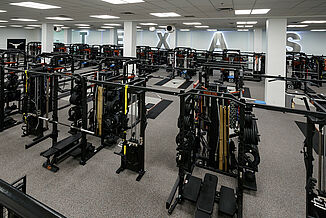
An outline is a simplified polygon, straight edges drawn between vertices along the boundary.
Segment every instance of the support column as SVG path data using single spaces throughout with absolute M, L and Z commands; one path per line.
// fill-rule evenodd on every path
M 118 39 L 117 30 L 115 29 L 109 29 L 109 44 L 112 45 L 117 45 L 118 41 Z
M 53 45 L 54 37 L 53 30 L 54 32 L 53 25 L 54 24 L 42 24 L 42 53 L 45 52 L 52 52 L 53 50 Z
M 266 23 L 266 36 L 267 42 L 266 65 L 266 74 L 273 76 L 279 76 L 286 77 L 286 33 L 287 19 L 268 19 Z M 267 82 L 273 79 L 265 79 L 265 99 L 266 103 L 270 105 L 281 106 L 285 107 L 285 87 L 286 85 L 284 81 L 279 81 Z
M 124 22 L 124 52 L 123 52 L 125 57 L 136 57 L 136 43 L 137 27 L 136 29 L 137 23 L 135 22 L 131 22 L 127 21 L 129 22 Z
M 169 34 L 169 41 L 170 49 L 173 49 L 177 47 L 177 30 L 175 30 L 175 31 Z
M 256 28 L 258 29 L 254 29 L 254 43 L 253 41 L 254 47 L 254 52 L 259 53 L 263 52 L 262 51 L 262 29 L 260 28 Z
M 64 43 L 67 44 L 71 44 L 72 42 L 72 30 L 70 29 L 65 29 L 64 32 Z

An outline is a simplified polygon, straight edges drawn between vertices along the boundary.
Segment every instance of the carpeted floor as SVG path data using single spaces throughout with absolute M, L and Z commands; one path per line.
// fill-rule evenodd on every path
M 78 161 L 70 158 L 60 164 L 60 172 L 52 173 L 41 166 L 45 159 L 38 154 L 50 147 L 50 139 L 26 151 L 24 145 L 32 140 L 28 138 L 21 138 L 21 127 L 17 126 L 4 132 L 0 133 L 0 178 L 9 182 L 27 174 L 27 192 L 32 196 L 53 208 L 68 217 L 84 218 L 95 217 L 169 217 L 165 208 L 165 202 L 177 177 L 175 138 L 177 134 L 177 119 L 179 112 L 179 102 L 177 97 L 161 95 L 165 99 L 171 100 L 174 102 L 154 120 L 148 120 L 148 125 L 146 133 L 146 173 L 140 183 L 135 181 L 137 175 L 129 171 L 125 171 L 118 176 L 115 172 L 120 164 L 120 157 L 112 153 L 120 149 L 117 147 L 104 149 L 97 154 L 84 166 L 79 165 Z M 261 140 L 259 147 L 261 158 L 261 162 L 257 176 L 258 192 L 245 192 L 243 216 L 247 218 L 262 217 L 305 217 L 305 168 L 301 151 L 304 138 L 295 124 L 294 120 L 305 120 L 300 116 L 292 115 L 256 109 Z M 193 217 L 196 206 L 187 202 L 182 205 L 178 205 L 171 217 Z M 264 90 L 264 83 L 246 82 L 246 86 L 251 88 L 251 97 L 263 100 Z M 235 183 L 233 179 L 219 175 L 219 184 L 234 187 Z M 93 137 L 88 138 L 95 146 L 99 145 L 100 140 Z M 63 122 L 67 116 L 67 110 L 62 110 L 60 114 Z M 60 137 L 66 136 L 67 129 L 60 127 Z M 194 174 L 203 176 L 206 171 L 195 169 Z M 150 85 L 158 82 L 162 79 L 150 79 Z M 151 92 L 148 96 L 155 97 Z M 217 217 L 216 212 L 212 217 Z

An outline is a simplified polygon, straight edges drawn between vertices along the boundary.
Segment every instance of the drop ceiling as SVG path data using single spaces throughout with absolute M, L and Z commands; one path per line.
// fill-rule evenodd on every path
M 211 28 L 224 29 L 236 29 L 236 21 L 259 21 L 255 26 L 264 28 L 267 18 L 287 18 L 289 24 L 299 23 L 305 20 L 326 20 L 326 0 L 143 0 L 146 1 L 142 3 L 115 5 L 99 0 L 34 0 L 35 2 L 53 5 L 62 7 L 58 9 L 41 10 L 10 5 L 9 3 L 21 2 L 26 0 L 1 0 L 0 5 L 0 10 L 6 10 L 6 13 L 0 13 L 0 20 L 8 20 L 9 22 L 2 25 L 22 24 L 20 25 L 48 23 L 63 24 L 67 26 L 74 27 L 74 23 L 84 23 L 89 24 L 94 28 L 98 28 L 105 23 L 119 23 L 123 24 L 123 21 L 152 22 L 162 25 L 174 25 L 178 28 L 189 28 L 181 23 L 186 21 L 198 21 Z M 264 8 L 271 8 L 270 12 L 265 15 L 234 15 L 234 9 L 261 9 Z M 157 13 L 160 12 L 176 12 L 182 16 L 175 18 L 157 18 L 148 13 Z M 72 21 L 54 21 L 46 20 L 45 17 L 67 15 L 75 20 Z M 105 14 L 121 17 L 118 19 L 114 19 L 105 20 L 88 17 L 91 15 L 103 15 Z M 326 28 L 326 24 L 312 24 L 305 28 L 292 28 L 294 30 L 322 28 Z M 36 22 L 24 22 L 10 21 L 14 18 L 25 18 L 39 20 Z M 125 12 L 132 12 L 132 15 L 126 15 Z

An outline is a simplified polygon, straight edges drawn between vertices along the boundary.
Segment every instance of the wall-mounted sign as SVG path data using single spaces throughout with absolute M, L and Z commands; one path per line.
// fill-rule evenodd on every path
M 7 49 L 18 49 L 24 51 L 25 51 L 26 45 L 26 39 L 7 39 Z
M 208 50 L 212 52 L 213 51 L 216 49 L 218 49 L 222 50 L 227 49 L 227 47 L 224 36 L 221 32 L 216 32 L 214 35 L 210 44 L 210 46 Z
M 167 44 L 167 39 L 169 35 L 170 34 L 166 32 L 166 34 L 165 32 L 163 36 L 161 32 L 158 32 L 157 35 L 159 39 L 159 41 L 157 45 L 157 48 L 161 48 L 162 46 L 163 45 L 165 49 L 170 49 L 170 47 L 168 43 Z
M 296 33 L 292 32 L 291 33 L 287 33 L 287 40 L 286 44 L 287 48 L 286 47 L 287 51 L 296 52 L 301 52 L 302 48 L 300 44 L 299 43 L 299 42 L 301 39 L 300 35 Z

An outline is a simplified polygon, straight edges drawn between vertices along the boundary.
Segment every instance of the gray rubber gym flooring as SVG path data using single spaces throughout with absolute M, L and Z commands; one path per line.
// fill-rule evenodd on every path
M 165 208 L 165 202 L 177 177 L 175 137 L 178 131 L 177 126 L 177 119 L 179 112 L 179 102 L 177 97 L 161 96 L 166 99 L 174 101 L 163 113 L 154 120 L 148 120 L 148 125 L 146 133 L 146 173 L 140 182 L 135 181 L 137 175 L 129 171 L 125 171 L 118 176 L 115 172 L 120 164 L 120 158 L 112 152 L 119 151 L 118 147 L 104 149 L 97 154 L 84 166 L 79 165 L 78 161 L 70 158 L 61 163 L 59 172 L 53 173 L 43 168 L 42 164 L 45 160 L 39 153 L 50 147 L 50 139 L 28 150 L 23 147 L 26 143 L 31 142 L 31 138 L 21 138 L 21 126 L 17 126 L 4 132 L 0 133 L 0 178 L 10 183 L 23 175 L 27 175 L 27 193 L 68 217 L 84 218 L 105 217 L 169 217 Z M 259 119 L 258 123 L 261 136 L 260 150 L 261 162 L 257 176 L 258 192 L 245 192 L 243 215 L 248 218 L 259 217 L 305 217 L 305 173 L 303 156 L 300 152 L 303 146 L 304 137 L 295 124 L 295 120 L 304 120 L 304 117 L 276 112 L 266 111 L 256 109 L 255 113 Z M 171 217 L 193 217 L 196 206 L 186 201 L 183 205 L 178 205 Z M 264 88 L 264 83 L 246 82 L 246 86 L 251 88 L 252 97 L 263 100 Z M 235 183 L 233 179 L 219 175 L 219 184 L 234 187 Z M 60 113 L 60 120 L 65 121 L 68 111 L 63 109 Z M 67 128 L 60 127 L 60 137 L 67 136 Z M 206 171 L 199 169 L 195 169 L 194 175 L 203 176 Z M 99 139 L 88 137 L 95 146 L 99 145 Z M 160 81 L 160 79 L 151 79 L 150 85 Z M 320 92 L 326 93 L 326 89 L 322 88 Z M 156 97 L 152 93 L 148 96 Z M 215 212 L 214 217 L 218 217 Z

